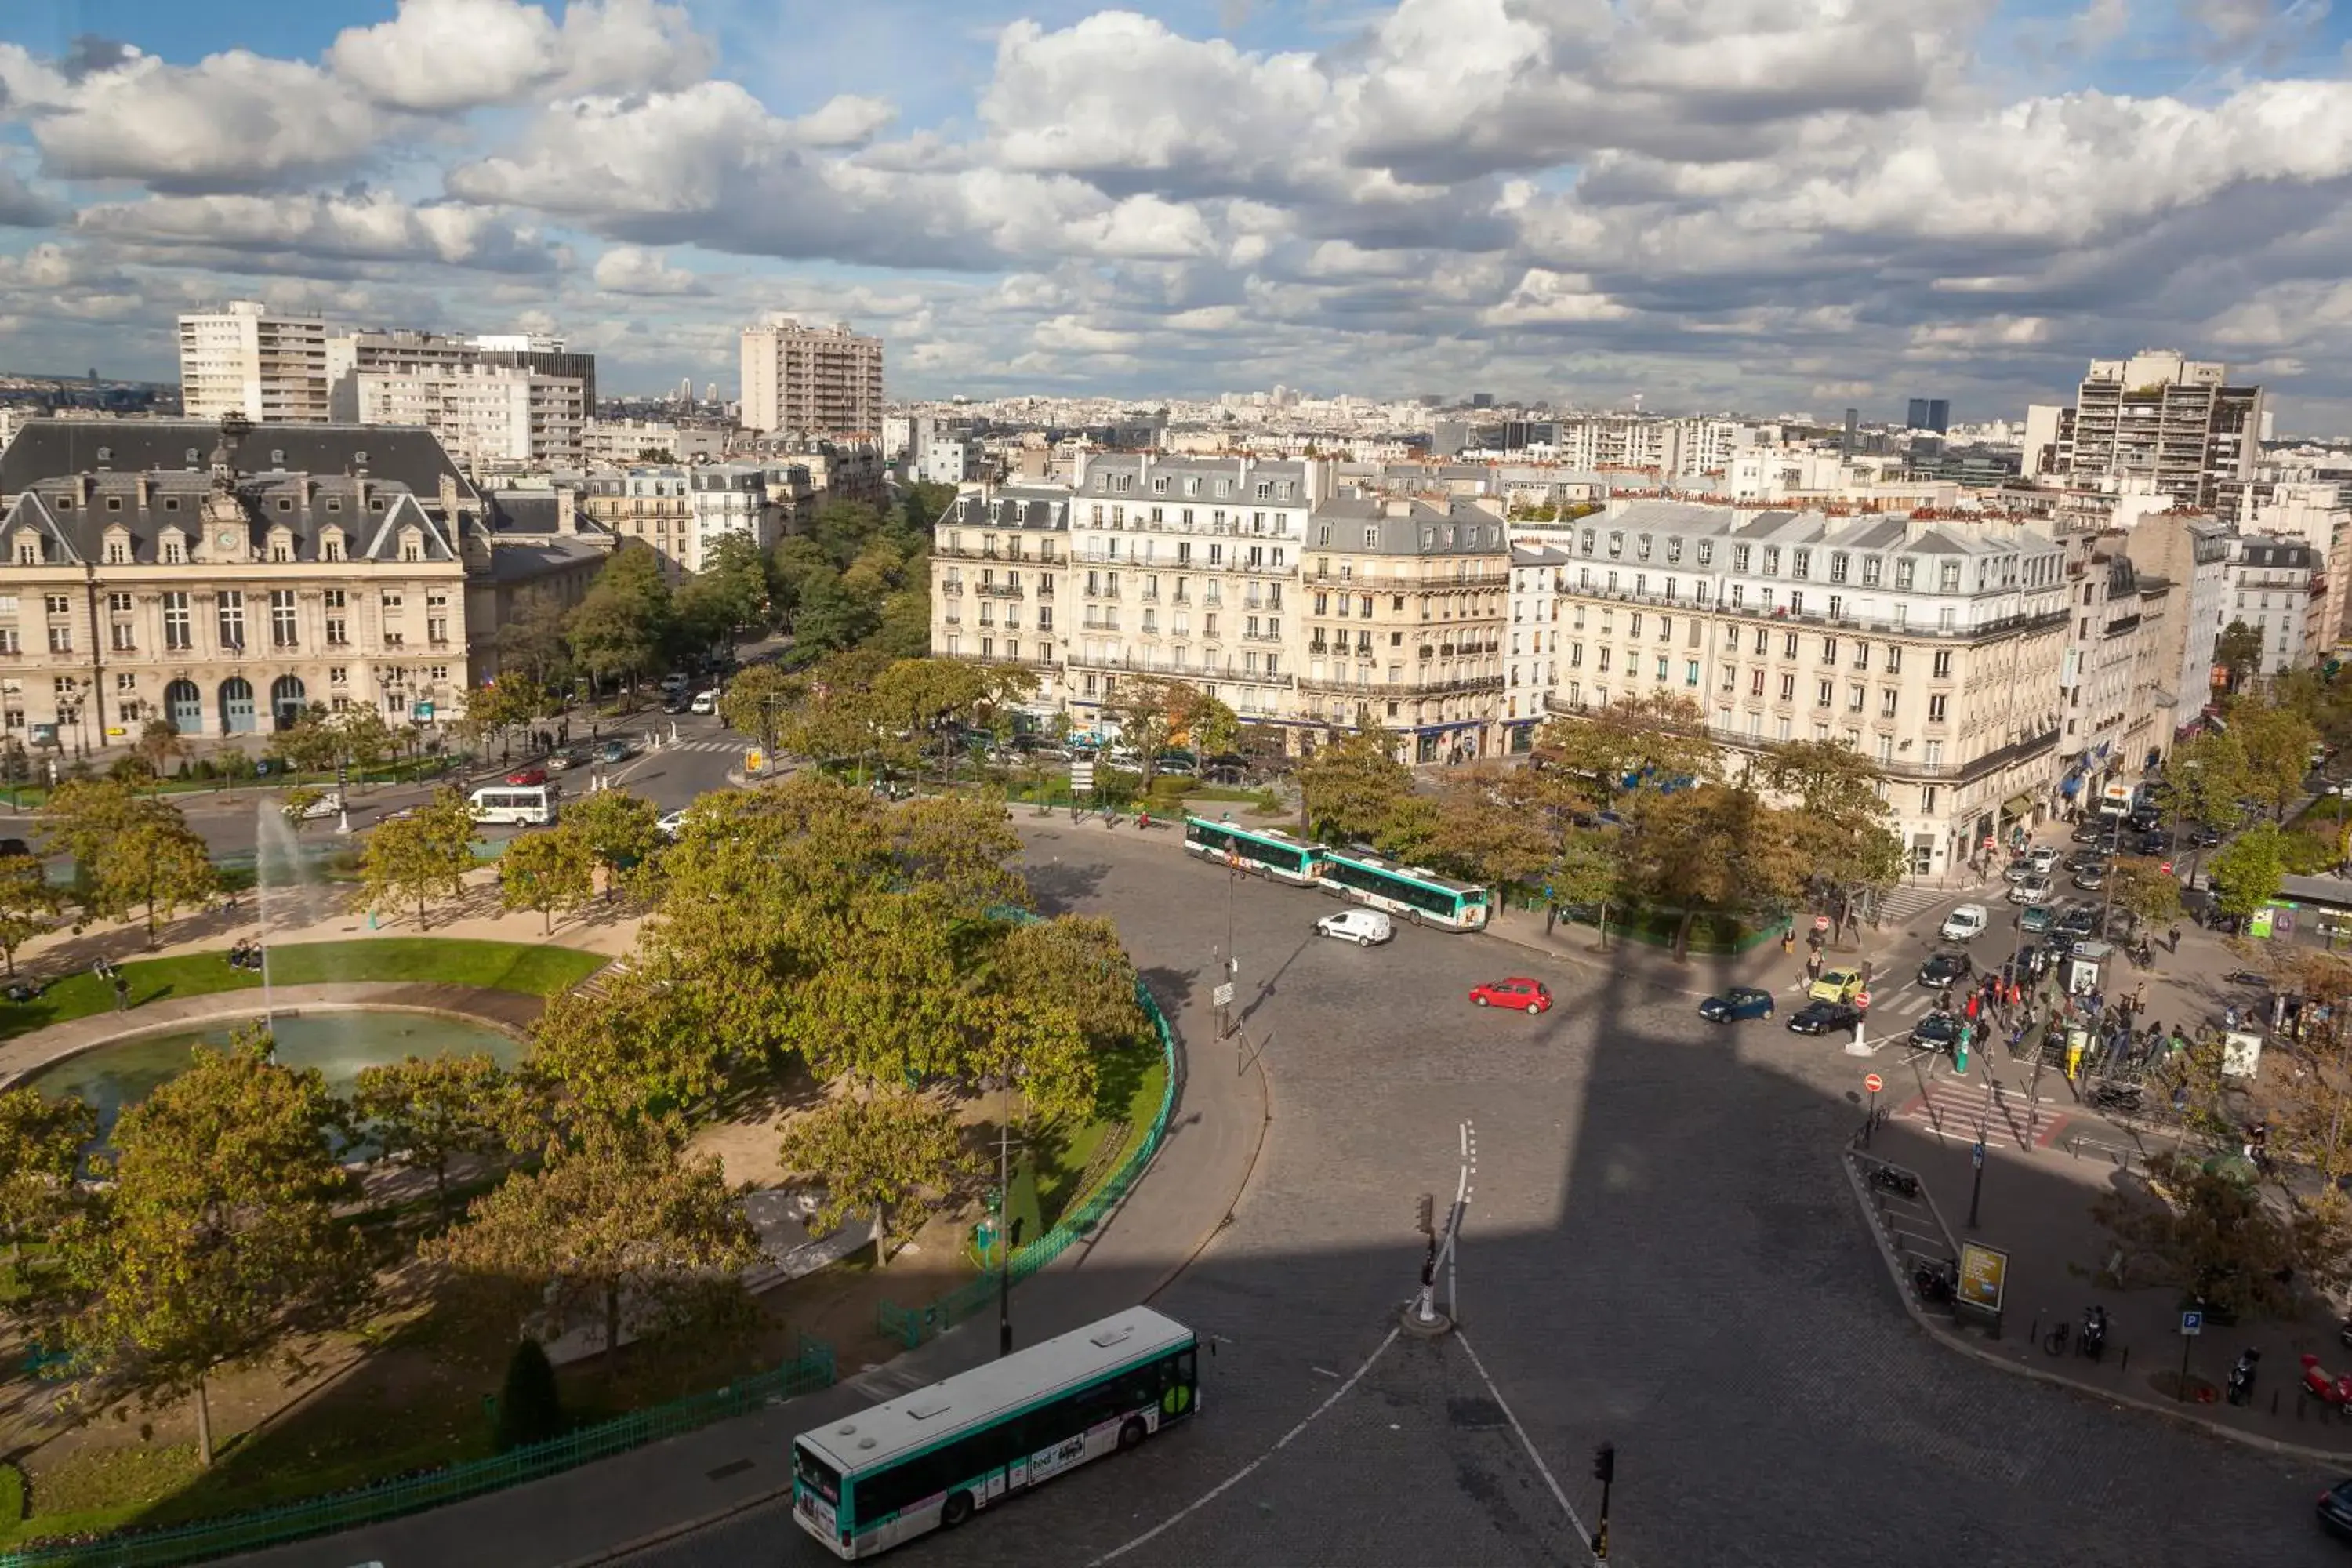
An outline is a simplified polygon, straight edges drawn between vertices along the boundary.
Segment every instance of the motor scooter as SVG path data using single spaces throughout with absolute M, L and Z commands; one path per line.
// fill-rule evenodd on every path
M 2250 1347 L 2242 1351 L 2229 1373 L 2226 1385 L 2226 1399 L 2232 1405 L 2242 1406 L 2251 1405 L 2256 1371 L 2261 1353 L 2257 1349 Z
M 2352 1411 L 2352 1375 L 2332 1376 L 2319 1365 L 2316 1355 L 2305 1353 L 2301 1357 L 2304 1392 L 2341 1414 Z

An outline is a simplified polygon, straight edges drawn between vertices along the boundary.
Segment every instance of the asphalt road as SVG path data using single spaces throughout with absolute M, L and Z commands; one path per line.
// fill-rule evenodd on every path
M 1591 1447 L 1617 1444 L 1612 1562 L 1645 1565 L 2136 1564 L 2340 1563 L 2310 1515 L 2324 1473 L 2009 1376 L 1939 1348 L 1909 1324 L 1858 1219 L 1833 1152 L 1852 1124 L 1852 1065 L 1835 1047 L 1761 1024 L 1729 1032 L 1702 1026 L 1681 992 L 1573 968 L 1494 941 L 1411 930 L 1370 952 L 1312 938 L 1320 896 L 1224 876 L 1128 831 L 1024 817 L 1046 905 L 1111 914 L 1156 988 L 1207 985 L 1230 919 L 1251 1037 L 1266 1054 L 1276 1119 L 1255 1185 L 1220 1240 L 1155 1303 L 1218 1340 L 1199 1420 L 1133 1458 L 1094 1465 L 959 1531 L 901 1549 L 902 1562 L 1167 1565 L 1528 1563 L 1588 1562 L 1552 1482 L 1586 1528 L 1598 1510 Z M 1430 1344 L 1390 1336 L 1420 1264 L 1414 1194 L 1454 1191 L 1465 1122 L 1475 1130 L 1478 1170 L 1459 1270 L 1464 1335 Z M 830 1561 L 772 1506 L 628 1559 L 643 1568 Z M 1563 1005 L 1540 1019 L 1468 1007 L 1468 985 L 1509 972 L 1544 974 Z M 1224 1069 L 1228 1047 L 1193 1041 L 1193 1072 Z

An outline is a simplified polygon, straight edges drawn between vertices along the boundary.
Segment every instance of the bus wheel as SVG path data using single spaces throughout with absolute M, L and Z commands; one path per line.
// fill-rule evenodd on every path
M 952 1529 L 968 1520 L 974 1510 L 973 1500 L 968 1491 L 958 1490 L 948 1497 L 942 1506 L 940 1521 L 940 1529 Z
M 1423 925 L 1423 913 L 1417 910 L 1408 911 L 1408 917 L 1412 924 L 1417 927 Z
M 1122 1426 L 1118 1434 L 1118 1446 L 1121 1452 L 1129 1452 L 1141 1446 L 1148 1435 L 1148 1429 L 1141 1418 L 1130 1418 Z

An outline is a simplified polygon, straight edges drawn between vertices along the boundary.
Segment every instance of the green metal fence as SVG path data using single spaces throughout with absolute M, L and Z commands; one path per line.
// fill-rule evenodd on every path
M 1161 1100 L 1145 1138 L 1098 1186 L 1082 1197 L 1048 1233 L 1013 1251 L 1009 1265 L 1010 1277 L 1017 1283 L 1043 1268 L 1095 1229 L 1139 1179 L 1161 1142 L 1181 1089 L 1181 1061 L 1171 1027 L 1153 996 L 1139 979 L 1135 992 L 1160 1042 L 1167 1072 Z M 909 1348 L 992 1305 L 1000 1288 L 997 1274 L 982 1275 L 920 1308 L 905 1309 L 885 1299 L 877 1304 L 878 1329 Z
M 28 1548 L 0 1554 L 0 1568 L 166 1568 L 374 1523 L 530 1481 L 828 1386 L 835 1380 L 835 1352 L 820 1341 L 805 1340 L 795 1360 L 720 1388 L 592 1426 L 542 1444 L 362 1489 L 241 1515 L 79 1544 Z

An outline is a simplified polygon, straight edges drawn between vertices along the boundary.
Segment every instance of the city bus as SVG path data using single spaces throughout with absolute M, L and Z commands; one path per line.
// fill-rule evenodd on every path
M 1489 913 L 1486 890 L 1476 885 L 1456 881 L 1421 868 L 1404 866 L 1365 849 L 1326 849 L 1322 856 L 1321 882 L 1325 889 L 1420 924 L 1429 924 L 1465 932 L 1485 929 Z
M 559 790 L 551 784 L 526 786 L 498 784 L 476 790 L 469 798 L 469 808 L 475 820 L 486 824 L 551 825 L 557 820 Z
M 947 1529 L 1089 1460 L 1133 1448 L 1198 1410 L 1198 1341 L 1193 1331 L 1149 1308 L 1137 1307 L 799 1436 L 793 1441 L 793 1513 L 802 1526 L 844 1560 L 867 1557 L 935 1529 Z
M 1298 886 L 1313 886 L 1318 879 L 1326 848 L 1318 843 L 1305 843 L 1277 828 L 1245 828 L 1228 822 L 1217 822 L 1196 816 L 1186 817 L 1184 845 L 1186 851 L 1219 863 L 1257 872 Z

